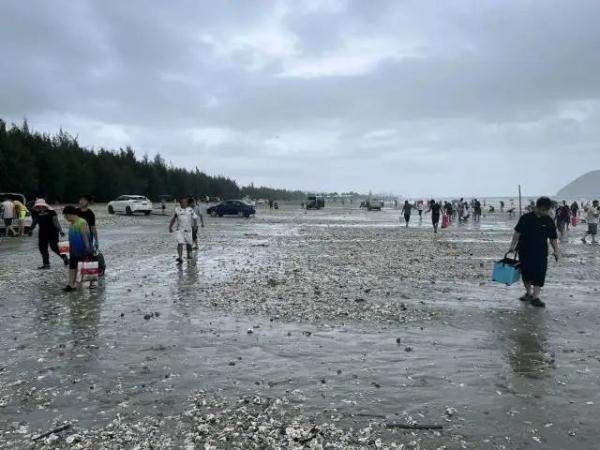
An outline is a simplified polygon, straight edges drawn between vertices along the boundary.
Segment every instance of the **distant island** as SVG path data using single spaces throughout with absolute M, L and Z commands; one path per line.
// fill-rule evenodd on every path
M 596 170 L 587 173 L 579 177 L 558 191 L 557 195 L 559 198 L 570 199 L 584 198 L 585 199 L 600 198 L 600 170 Z

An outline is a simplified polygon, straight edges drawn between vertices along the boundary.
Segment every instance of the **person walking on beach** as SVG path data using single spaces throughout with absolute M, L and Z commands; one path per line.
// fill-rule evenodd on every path
M 200 203 L 199 199 L 190 198 L 190 206 L 193 210 L 197 218 L 193 220 L 192 229 L 193 249 L 196 250 L 198 249 L 198 220 L 199 220 L 202 228 L 204 228 L 204 224 L 202 212 Z
M 480 222 L 481 217 L 482 213 L 482 208 L 481 203 L 478 199 L 474 199 L 473 204 L 473 221 L 476 222 Z
M 454 211 L 452 203 L 448 201 L 447 200 L 444 204 L 444 208 L 443 208 L 447 217 L 448 217 L 448 222 L 451 223 L 453 218 Z
M 593 245 L 597 245 L 596 236 L 598 232 L 598 226 L 600 213 L 599 204 L 599 200 L 594 200 L 592 205 L 588 206 L 585 212 L 587 224 L 588 228 L 586 233 L 582 239 L 581 238 L 582 242 L 588 244 L 586 239 L 588 235 L 591 235 Z
M 404 205 L 403 203 L 402 211 L 404 218 L 405 222 L 405 226 L 408 227 L 409 225 L 411 214 L 413 207 L 414 206 L 410 204 L 408 200 L 405 200 Z
M 79 200 L 78 205 L 77 211 L 77 215 L 85 220 L 88 225 L 90 232 L 90 240 L 93 244 L 94 249 L 97 253 L 99 246 L 98 233 L 96 223 L 96 218 L 94 213 L 89 207 L 94 198 L 90 195 L 82 195 Z
M 562 204 L 556 209 L 556 222 L 559 234 L 562 240 L 565 236 L 565 235 L 569 228 L 571 217 L 571 212 L 570 208 L 564 200 Z
M 78 209 L 70 204 L 63 209 L 63 214 L 65 218 L 69 223 L 69 274 L 68 283 L 62 291 L 69 292 L 76 290 L 77 286 L 76 280 L 78 267 L 78 263 L 83 261 L 84 258 L 91 257 L 93 253 L 91 238 L 91 233 L 88 224 L 85 219 L 81 218 L 78 214 Z
M 433 199 L 431 199 L 429 203 L 429 208 L 428 212 L 431 212 L 432 224 L 433 225 L 434 233 L 437 234 L 439 225 L 442 207 L 440 203 L 437 202 Z
M 30 228 L 29 235 L 31 236 L 36 226 L 39 226 L 38 237 L 38 248 L 42 258 L 42 265 L 38 269 L 43 270 L 50 269 L 49 248 L 57 255 L 62 258 L 65 266 L 69 264 L 68 256 L 60 254 L 58 246 L 59 236 L 65 235 L 59 222 L 57 213 L 48 205 L 44 199 L 37 199 L 32 210 L 32 224 Z
M 176 208 L 169 224 L 169 232 L 173 233 L 173 228 L 176 224 L 176 235 L 178 256 L 176 260 L 178 265 L 183 264 L 183 248 L 186 247 L 187 255 L 187 259 L 192 259 L 192 249 L 193 243 L 192 228 L 194 220 L 197 220 L 196 214 L 190 205 L 188 197 L 181 197 L 179 201 L 179 206 Z
M 559 249 L 557 232 L 555 224 L 549 215 L 552 207 L 552 201 L 547 197 L 540 197 L 535 204 L 535 209 L 523 215 L 519 220 L 515 228 L 509 252 L 518 253 L 521 266 L 521 273 L 526 292 L 519 300 L 524 301 L 529 301 L 531 305 L 538 307 L 545 307 L 545 303 L 540 298 L 541 291 L 545 283 L 548 261 L 548 240 L 553 249 L 555 260 L 559 261 Z
M 571 211 L 571 215 L 573 222 L 573 226 L 575 226 L 577 222 L 577 219 L 579 211 L 579 206 L 576 200 L 571 205 L 570 207 Z
M 12 236 L 16 236 L 17 234 L 14 228 L 13 222 L 15 218 L 15 212 L 14 203 L 9 199 L 11 198 L 5 197 L 1 205 L 2 207 L 2 217 L 4 222 L 5 228 L 5 232 L 7 237 L 9 236 L 9 232 L 12 233 Z
M 418 200 L 416 204 L 416 208 L 418 212 L 419 218 L 419 222 L 421 222 L 424 209 L 425 209 L 424 201 L 422 200 Z

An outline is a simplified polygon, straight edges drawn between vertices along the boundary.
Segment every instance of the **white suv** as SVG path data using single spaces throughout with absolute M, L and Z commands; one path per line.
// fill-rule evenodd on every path
M 108 210 L 109 214 L 114 214 L 118 212 L 128 214 L 126 215 L 131 215 L 137 212 L 142 212 L 146 215 L 149 215 L 153 211 L 153 206 L 150 200 L 146 196 L 132 195 L 123 195 L 108 203 Z

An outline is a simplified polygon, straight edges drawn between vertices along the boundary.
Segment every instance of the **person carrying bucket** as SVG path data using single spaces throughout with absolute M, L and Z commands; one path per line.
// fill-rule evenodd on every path
M 556 225 L 550 216 L 550 211 L 552 207 L 552 201 L 547 197 L 540 197 L 537 201 L 533 210 L 522 216 L 515 227 L 509 253 L 518 252 L 522 278 L 526 293 L 519 299 L 536 307 L 546 307 L 540 298 L 541 290 L 545 283 L 547 269 L 548 249 L 548 240 L 553 248 L 555 260 L 559 261 L 559 249 Z

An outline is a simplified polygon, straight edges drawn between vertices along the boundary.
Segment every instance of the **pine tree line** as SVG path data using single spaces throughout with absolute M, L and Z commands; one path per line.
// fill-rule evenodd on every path
M 106 202 L 124 194 L 146 195 L 152 200 L 157 200 L 164 194 L 175 198 L 184 195 L 219 197 L 224 199 L 248 196 L 252 198 L 269 198 L 277 200 L 298 200 L 304 198 L 304 192 L 251 186 L 241 188 L 235 181 L 223 176 L 210 176 L 196 169 L 192 171 L 168 165 L 159 154 L 152 159 L 146 155 L 140 161 L 130 147 L 116 151 L 102 149 L 95 152 L 80 146 L 75 138 L 62 131 L 54 135 L 30 131 L 26 121 L 20 126 L 7 126 L 6 122 L 0 119 L 0 192 L 16 192 L 25 194 L 28 199 L 42 196 L 53 202 L 75 202 L 80 194 L 87 193 L 94 195 L 97 201 Z

